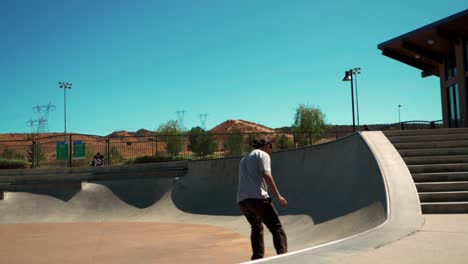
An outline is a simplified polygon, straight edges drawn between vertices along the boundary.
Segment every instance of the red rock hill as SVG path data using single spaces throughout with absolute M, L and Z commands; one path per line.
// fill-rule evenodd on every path
M 237 129 L 242 133 L 267 133 L 274 132 L 277 130 L 262 125 L 247 121 L 243 120 L 228 120 L 224 122 L 211 129 L 211 132 L 215 134 L 222 134 L 231 133 L 233 129 Z

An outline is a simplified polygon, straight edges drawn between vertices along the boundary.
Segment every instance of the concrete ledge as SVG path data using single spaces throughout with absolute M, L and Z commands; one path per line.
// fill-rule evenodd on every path
M 60 189 L 62 190 L 67 189 L 71 189 L 80 190 L 82 186 L 81 182 L 77 182 L 67 183 L 62 182 L 60 183 L 45 183 L 23 184 L 13 184 L 9 185 L 3 189 L 4 191 L 13 192 L 36 192 L 42 190 L 49 190 Z
M 14 169 L 0 170 L 0 179 L 5 176 L 28 175 L 41 175 L 64 174 L 75 174 L 88 173 L 97 174 L 110 173 L 127 172 L 146 171 L 162 169 L 161 170 L 167 169 L 178 168 L 187 168 L 188 161 L 174 161 L 172 162 L 168 162 L 152 163 L 144 164 L 122 165 L 109 166 L 95 167 L 87 167 L 65 168 L 39 169 Z
M 65 183 L 72 183 L 70 182 L 80 183 L 84 181 L 115 180 L 149 178 L 173 178 L 182 176 L 187 172 L 188 164 L 186 161 L 178 162 L 141 164 L 134 165 L 80 168 L 42 169 L 31 169 L 9 170 L 0 171 L 0 190 L 5 190 L 5 184 L 21 185 L 28 184 Z

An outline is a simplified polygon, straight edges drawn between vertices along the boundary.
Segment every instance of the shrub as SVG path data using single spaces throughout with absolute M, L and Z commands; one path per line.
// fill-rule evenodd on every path
M 180 156 L 169 156 L 165 155 L 161 156 L 151 156 L 148 155 L 144 156 L 138 157 L 132 160 L 125 162 L 125 164 L 143 164 L 147 163 L 166 162 L 171 161 L 184 160 L 184 158 Z
M 184 141 L 184 137 L 181 135 L 172 135 L 168 136 L 163 138 L 163 139 L 166 143 L 166 150 L 169 154 L 173 156 L 177 156 L 182 150 Z
M 284 134 L 280 134 L 276 139 L 276 143 L 274 144 L 274 148 L 280 150 L 290 149 L 294 148 L 294 144 L 290 138 L 286 135 Z
M 10 159 L 0 158 L 0 169 L 24 169 L 29 167 L 29 163 L 27 161 L 23 160 Z
M 217 147 L 217 145 L 212 134 L 199 127 L 195 127 L 190 130 L 189 135 L 189 142 L 188 149 L 194 152 L 195 156 L 200 157 L 210 155 L 214 153 Z
M 24 160 L 24 155 L 17 153 L 14 150 L 6 148 L 7 149 L 4 149 L 0 156 L 1 158 L 13 160 Z

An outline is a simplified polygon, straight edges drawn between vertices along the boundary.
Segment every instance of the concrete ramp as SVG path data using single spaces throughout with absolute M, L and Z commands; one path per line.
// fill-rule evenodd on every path
M 298 251 L 278 258 L 274 257 L 263 261 L 290 263 L 324 263 L 340 256 L 392 241 L 415 231 L 422 223 L 417 194 L 409 173 L 401 158 L 381 132 L 367 132 L 354 134 L 332 142 L 311 147 L 273 153 L 272 158 L 272 170 L 280 190 L 289 202 L 289 209 L 281 209 L 277 206 L 288 236 L 290 251 Z M 184 176 L 176 178 L 161 177 L 132 179 L 128 177 L 120 180 L 83 182 L 81 190 L 68 200 L 58 199 L 43 193 L 9 192 L 0 203 L 0 223 L 39 222 L 142 221 L 206 224 L 225 227 L 249 237 L 250 227 L 240 212 L 235 202 L 237 187 L 239 158 L 188 162 L 188 171 Z M 363 238 L 385 227 L 384 234 L 376 241 L 366 238 L 365 242 L 352 243 L 344 248 L 336 247 Z M 265 242 L 271 245 L 270 235 Z M 55 195 L 59 190 L 51 190 Z

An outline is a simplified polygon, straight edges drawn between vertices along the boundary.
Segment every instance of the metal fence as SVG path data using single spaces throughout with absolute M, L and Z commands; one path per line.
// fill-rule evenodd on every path
M 38 138 L 33 135 L 27 140 L 0 141 L 0 158 L 22 160 L 27 161 L 32 168 L 77 167 L 90 166 L 90 162 L 96 154 L 103 154 L 105 165 L 111 165 L 152 162 L 176 160 L 186 160 L 207 159 L 240 156 L 251 150 L 251 144 L 254 139 L 267 138 L 272 140 L 275 151 L 307 146 L 331 141 L 353 132 L 349 126 L 335 126 L 330 128 L 325 136 L 318 138 L 311 132 L 301 133 L 289 132 L 255 133 L 213 134 L 208 133 L 196 134 L 164 135 L 156 134 L 141 136 L 104 137 L 100 136 L 79 134 L 55 134 L 50 136 Z M 401 123 L 382 125 L 371 125 L 365 129 L 362 125 L 359 130 L 384 130 L 405 129 L 440 128 L 442 124 L 438 121 L 408 121 Z M 76 142 L 82 143 L 81 155 L 77 156 Z
M 137 136 L 105 137 L 79 134 L 55 135 L 27 140 L 7 141 L 0 141 L 0 157 L 8 159 L 26 160 L 30 163 L 30 167 L 34 168 L 75 167 L 90 166 L 90 162 L 97 153 L 104 155 L 104 165 L 128 164 L 136 162 L 140 163 L 176 160 L 187 160 L 219 158 L 236 156 L 240 156 L 251 150 L 251 144 L 254 139 L 267 138 L 272 140 L 275 150 L 282 150 L 321 143 L 337 139 L 336 133 L 322 138 L 314 138 L 312 133 L 277 132 L 273 133 L 196 134 Z M 76 141 L 84 145 L 84 155 L 77 157 L 75 151 Z M 60 154 L 61 143 L 65 148 L 65 154 Z

